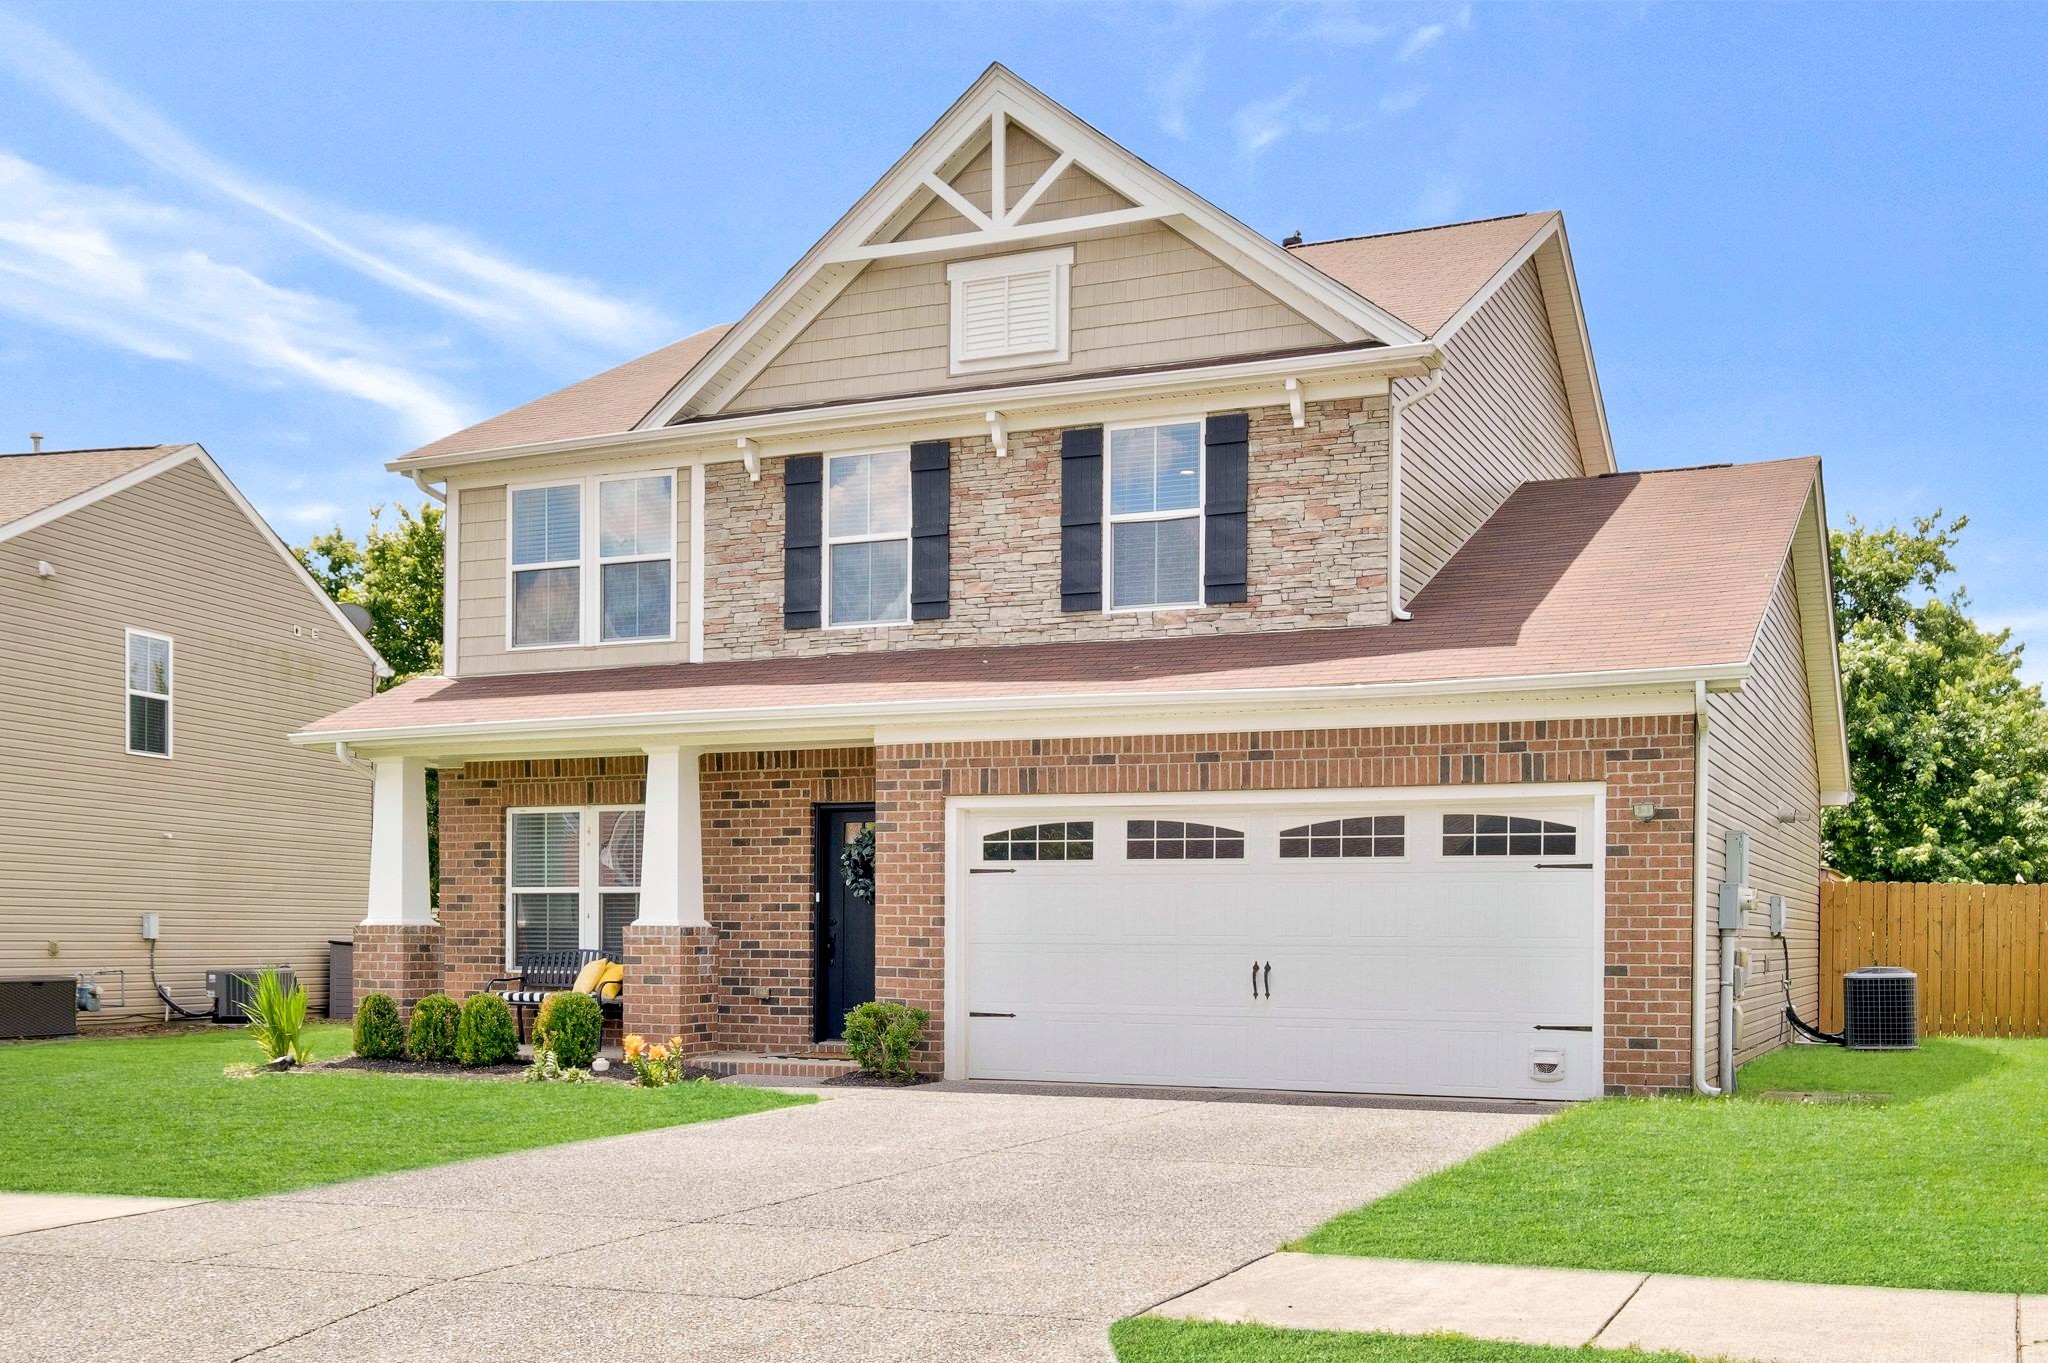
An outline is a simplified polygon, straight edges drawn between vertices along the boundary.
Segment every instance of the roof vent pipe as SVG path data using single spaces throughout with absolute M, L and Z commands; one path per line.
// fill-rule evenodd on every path
M 32 453 L 41 453 L 42 442 L 45 437 L 43 432 L 38 431 L 29 433 Z
M 1402 602 L 1402 525 L 1403 415 L 1408 408 L 1428 399 L 1439 391 L 1444 372 L 1440 358 L 1419 387 L 1408 394 L 1390 401 L 1389 437 L 1388 587 L 1392 619 L 1404 622 L 1412 618 Z

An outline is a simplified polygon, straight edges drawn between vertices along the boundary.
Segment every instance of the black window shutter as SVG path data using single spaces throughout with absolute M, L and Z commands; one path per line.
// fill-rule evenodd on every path
M 910 455 L 912 508 L 911 547 L 911 616 L 913 620 L 942 619 L 949 617 L 950 531 L 950 443 L 942 440 L 912 443 Z
M 1066 612 L 1098 611 L 1102 608 L 1103 554 L 1103 431 L 1099 426 L 1063 431 L 1061 449 L 1062 498 L 1061 609 Z
M 821 626 L 822 562 L 822 457 L 818 455 L 791 456 L 782 460 L 785 497 L 784 591 L 784 628 L 790 630 L 813 629 Z
M 1210 414 L 1205 422 L 1204 575 L 1204 601 L 1209 604 L 1239 603 L 1248 600 L 1247 543 L 1248 474 L 1248 415 L 1241 413 Z

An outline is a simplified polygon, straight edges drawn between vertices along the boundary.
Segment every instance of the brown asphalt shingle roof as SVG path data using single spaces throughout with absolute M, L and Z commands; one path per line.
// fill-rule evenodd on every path
M 1290 248 L 1295 256 L 1420 330 L 1425 336 L 1432 335 L 1556 214 L 1538 213 L 1406 232 L 1317 243 Z M 730 329 L 730 324 L 712 328 L 411 451 L 404 459 L 475 452 L 537 442 L 622 433 L 642 419 Z
M 132 447 L 0 454 L 0 527 L 39 512 L 148 464 L 183 446 L 158 445 Z
M 1560 216 L 1554 212 L 1541 212 L 1400 232 L 1320 242 L 1289 248 L 1293 255 L 1408 323 L 1427 337 L 1432 336 L 1535 235 Z
M 1531 483 L 1516 491 L 1411 604 L 1414 620 L 1389 626 L 1170 639 L 913 650 L 818 657 L 414 681 L 309 726 L 308 733 L 661 715 L 717 716 L 718 712 L 829 706 L 1348 686 L 1735 665 L 1746 662 L 1818 468 L 1817 459 Z M 1731 553 L 1715 526 L 1740 525 L 1755 552 Z

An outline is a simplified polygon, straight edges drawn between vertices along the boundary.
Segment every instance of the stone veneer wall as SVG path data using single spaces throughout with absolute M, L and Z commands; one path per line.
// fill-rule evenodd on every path
M 1210 634 L 1387 623 L 1388 410 L 1386 398 L 1308 403 L 1306 426 L 1295 430 L 1285 406 L 1251 411 L 1247 603 L 1175 611 L 1069 614 L 1060 611 L 1060 431 L 1051 429 L 1013 434 L 1007 457 L 997 458 L 987 437 L 953 441 L 951 517 L 951 613 L 948 619 L 866 629 L 785 631 L 782 625 L 783 490 L 779 462 L 771 461 L 756 484 L 738 463 L 709 466 L 706 493 L 706 568 L 705 657 L 720 660 L 930 647 Z
M 934 1014 L 923 1066 L 936 1072 L 943 1064 L 944 820 L 948 796 L 1139 793 L 1604 781 L 1608 800 L 1606 883 L 1606 1077 L 1611 1090 L 1639 1093 L 1683 1088 L 1690 1078 L 1693 723 L 1691 716 L 1650 717 L 1337 730 L 885 746 L 876 752 L 878 993 L 928 1009 Z M 1659 817 L 1643 824 L 1628 814 L 1636 799 L 1655 801 Z

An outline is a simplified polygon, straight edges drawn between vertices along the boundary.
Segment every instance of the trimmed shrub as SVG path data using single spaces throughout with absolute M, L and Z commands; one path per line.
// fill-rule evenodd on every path
M 860 1064 L 863 1070 L 886 1078 L 907 1079 L 914 1073 L 909 1058 L 923 1040 L 923 1029 L 930 1016 L 927 1011 L 892 1001 L 874 1001 L 859 1005 L 848 1013 L 844 1023 L 843 1036 L 848 1056 Z
M 597 1054 L 602 1028 L 602 1009 L 597 1000 L 589 995 L 575 992 L 562 992 L 549 995 L 540 1007 L 534 1029 L 534 1055 L 552 1051 L 559 1066 L 564 1069 L 586 1069 Z
M 369 1059 L 398 1059 L 403 1057 L 405 1039 L 396 1002 L 389 994 L 369 993 L 359 1002 L 353 1028 L 353 1048 L 356 1055 Z
M 516 1025 L 509 1005 L 494 993 L 480 993 L 470 997 L 462 1004 L 454 1041 L 454 1059 L 461 1065 L 474 1068 L 509 1063 L 518 1057 L 518 1042 Z
M 409 1058 L 418 1062 L 446 1063 L 454 1061 L 456 1039 L 461 1009 L 449 995 L 437 993 L 421 999 L 414 1007 L 406 1039 L 406 1052 Z

